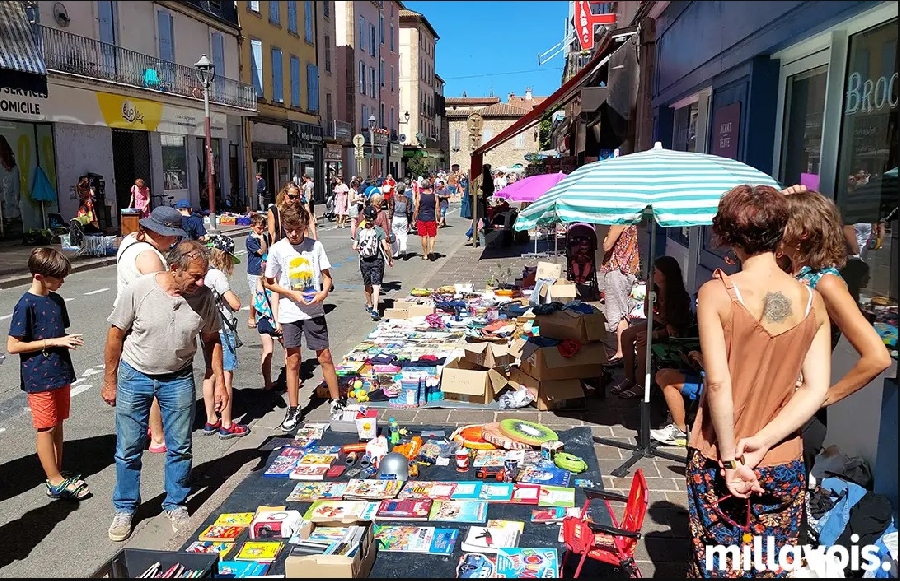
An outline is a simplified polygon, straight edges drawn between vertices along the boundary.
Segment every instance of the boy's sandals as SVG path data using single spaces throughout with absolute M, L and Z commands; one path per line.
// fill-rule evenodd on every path
M 49 480 L 45 482 L 47 490 L 46 493 L 48 497 L 59 499 L 82 501 L 91 495 L 87 483 L 78 476 L 72 476 L 65 479 L 56 486 L 50 484 Z

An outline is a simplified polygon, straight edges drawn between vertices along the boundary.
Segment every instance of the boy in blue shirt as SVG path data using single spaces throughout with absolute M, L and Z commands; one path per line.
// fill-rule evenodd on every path
M 65 302 L 57 293 L 71 269 L 70 261 L 60 252 L 52 248 L 35 248 L 29 258 L 28 265 L 32 278 L 31 286 L 14 307 L 7 345 L 7 352 L 20 355 L 21 388 L 28 394 L 28 401 L 37 435 L 36 450 L 46 477 L 47 496 L 71 500 L 82 500 L 91 495 L 87 485 L 78 475 L 62 474 L 63 421 L 70 417 L 70 385 L 76 378 L 69 351 L 84 344 L 81 334 L 67 334 L 66 329 L 70 324 Z

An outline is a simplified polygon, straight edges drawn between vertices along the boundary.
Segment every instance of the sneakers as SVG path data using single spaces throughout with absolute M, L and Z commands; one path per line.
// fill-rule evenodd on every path
M 346 400 L 331 400 L 330 405 L 330 414 L 332 419 L 340 419 L 343 412 L 346 404 Z
M 297 427 L 301 420 L 301 413 L 298 407 L 289 407 L 279 428 L 284 432 L 288 432 L 293 431 Z
M 203 429 L 203 435 L 212 435 L 220 431 L 221 427 L 221 419 L 218 419 L 214 424 L 206 423 Z
M 686 447 L 687 441 L 687 437 L 686 433 L 679 429 L 674 423 L 671 423 L 660 429 L 650 431 L 651 438 L 663 444 Z
M 178 533 L 187 530 L 189 524 L 190 518 L 188 511 L 186 507 L 179 507 L 175 509 L 166 511 L 166 515 L 172 524 L 173 532 L 177 534 Z
M 235 422 L 233 422 L 228 428 L 222 427 L 218 430 L 219 438 L 223 440 L 232 438 L 245 436 L 249 434 L 250 430 L 248 426 Z
M 370 310 L 370 314 L 371 318 L 373 321 L 377 321 L 381 320 L 381 316 L 377 310 L 378 309 L 372 309 Z
M 131 535 L 132 529 L 132 513 L 117 512 L 108 530 L 108 535 L 109 539 L 115 542 L 121 542 L 126 540 Z

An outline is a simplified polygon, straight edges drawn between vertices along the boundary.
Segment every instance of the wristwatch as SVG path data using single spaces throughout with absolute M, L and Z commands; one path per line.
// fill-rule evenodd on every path
M 724 469 L 732 470 L 737 469 L 739 463 L 742 464 L 744 463 L 744 459 L 742 455 L 739 459 L 726 460 L 722 460 L 721 462 Z

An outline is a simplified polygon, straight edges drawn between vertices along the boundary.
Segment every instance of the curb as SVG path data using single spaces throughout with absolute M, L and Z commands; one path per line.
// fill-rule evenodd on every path
M 72 273 L 88 271 L 116 264 L 116 259 L 113 255 L 112 257 L 96 257 L 72 261 Z M 32 279 L 31 275 L 27 271 L 13 275 L 0 279 L 0 289 L 7 289 L 26 284 Z M 230 230 L 226 235 L 232 238 L 237 238 L 246 237 L 251 229 L 248 228 Z

